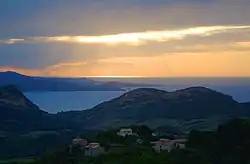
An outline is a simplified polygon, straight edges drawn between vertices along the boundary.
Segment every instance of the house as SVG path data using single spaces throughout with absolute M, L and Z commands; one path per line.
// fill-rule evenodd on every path
M 90 143 L 86 146 L 85 147 L 85 155 L 88 156 L 98 156 L 104 153 L 105 151 L 103 147 L 101 147 L 99 143 Z
M 128 136 L 136 135 L 136 134 L 132 132 L 134 131 L 130 128 L 122 128 L 122 130 L 121 128 L 119 132 L 117 132 L 118 137 L 119 136 L 125 137 Z
M 153 142 L 150 143 L 153 144 L 153 148 L 156 152 L 167 151 L 169 152 L 174 149 L 184 149 L 185 147 L 185 142 L 188 140 L 184 139 L 171 140 L 169 139 L 160 139 L 160 140 Z
M 172 146 L 170 140 L 168 139 L 160 139 L 160 140 L 152 142 L 150 143 L 153 144 L 153 149 L 157 152 L 166 151 L 170 151 L 172 150 Z
M 178 149 L 183 149 L 187 146 L 185 144 L 187 141 L 187 139 L 176 139 L 171 141 L 174 143 L 174 147 Z
M 74 138 L 72 141 L 71 145 L 69 145 L 69 152 L 72 153 L 72 151 L 76 148 L 78 148 L 83 151 L 85 150 L 85 147 L 88 143 L 88 141 L 84 139 L 77 137 L 78 138 Z
M 84 147 L 88 144 L 88 141 L 85 139 L 84 139 L 77 137 L 78 138 L 74 138 L 72 141 L 72 145 L 78 145 Z
M 105 152 L 103 147 L 100 146 L 100 144 L 95 142 L 89 143 L 88 142 L 86 139 L 84 139 L 77 137 L 72 140 L 72 144 L 69 146 L 69 150 L 72 154 L 72 152 L 76 147 L 79 151 L 79 147 L 81 151 L 87 156 L 97 156 Z

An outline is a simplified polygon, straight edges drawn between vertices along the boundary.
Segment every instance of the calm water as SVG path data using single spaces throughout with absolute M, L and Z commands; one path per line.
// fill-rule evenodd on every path
M 120 91 L 80 91 L 78 92 L 33 92 L 25 93 L 25 95 L 42 109 L 48 112 L 52 113 L 56 113 L 61 111 L 78 110 L 82 110 L 91 108 L 100 103 L 111 99 L 119 96 L 124 93 Z M 233 96 L 235 100 L 242 102 L 250 101 L 250 90 L 247 86 L 247 88 L 220 87 L 212 87 L 217 90 Z M 166 86 L 162 89 L 169 91 L 184 88 L 180 86 L 178 88 L 178 86 L 171 88 L 170 86 Z
M 51 113 L 56 113 L 61 111 L 78 110 L 82 110 L 91 108 L 100 103 L 111 99 L 119 96 L 125 92 L 119 91 L 80 91 L 78 92 L 33 92 L 25 93 L 27 97 L 44 110 Z M 204 86 L 221 92 L 233 96 L 234 99 L 240 102 L 245 102 L 250 101 L 250 79 L 248 78 L 197 78 L 174 78 L 162 79 L 156 78 L 158 79 L 113 79 L 113 81 L 131 82 L 152 84 L 161 84 L 161 87 L 158 86 L 159 89 L 163 89 L 169 91 L 180 89 L 192 86 Z M 97 79 L 100 80 L 106 80 L 104 79 Z
M 29 92 L 24 94 L 30 99 L 30 100 L 36 104 L 42 109 L 48 112 L 52 113 L 56 113 L 61 111 L 78 110 L 82 110 L 91 108 L 100 103 L 104 101 L 106 101 L 112 99 L 112 98 L 120 96 L 123 92 L 119 91 L 80 91 L 76 92 Z

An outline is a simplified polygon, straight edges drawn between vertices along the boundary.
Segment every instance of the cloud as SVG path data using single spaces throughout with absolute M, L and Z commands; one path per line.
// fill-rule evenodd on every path
M 134 65 L 128 62 L 121 61 L 109 60 L 103 59 L 105 60 L 89 61 L 70 62 L 66 63 L 60 63 L 46 67 L 38 69 L 32 69 L 16 67 L 6 66 L 8 67 L 0 67 L 0 72 L 8 71 L 12 71 L 27 75 L 38 76 L 51 76 L 72 77 L 80 77 L 82 76 L 87 77 L 105 75 L 119 76 L 119 74 L 128 76 L 135 70 Z M 113 69 L 116 68 L 118 69 Z
M 221 52 L 220 54 L 211 52 L 203 52 L 198 54 L 194 53 L 173 53 L 172 55 L 166 54 L 161 56 L 147 57 L 117 57 L 106 59 L 101 59 L 94 61 L 83 61 L 63 63 L 59 63 L 54 65 L 39 69 L 26 69 L 15 67 L 0 67 L 0 71 L 10 71 L 8 70 L 19 72 L 25 74 L 37 76 L 41 76 L 82 77 L 105 76 L 137 76 L 160 77 L 164 76 L 171 77 L 175 77 L 186 76 L 190 77 L 199 76 L 226 76 L 230 77 L 237 76 L 249 76 L 250 72 L 250 65 L 248 64 L 250 61 L 249 54 L 250 50 L 247 52 Z
M 250 24 L 249 9 L 250 1 L 246 0 L 225 1 L 221 0 L 116 0 L 118 1 L 110 0 L 95 1 L 87 0 L 76 0 L 68 1 L 64 0 L 56 1 L 42 0 L 44 1 L 36 0 L 32 1 L 28 0 L 22 0 L 22 2 L 13 1 L 12 5 L 7 5 L 1 1 L 0 10 L 0 22 L 2 22 L 0 29 L 0 36 L 12 37 L 16 36 L 53 36 L 64 35 L 62 36 L 80 35 L 84 33 L 86 35 L 97 35 L 123 33 L 138 31 L 144 31 L 150 29 L 154 29 L 158 30 L 168 28 L 179 28 L 188 27 L 232 24 Z M 2 11 L 6 11 L 6 13 L 1 13 Z
M 25 75 L 36 76 L 48 76 L 48 72 L 47 74 L 44 70 L 38 69 L 27 69 L 18 67 L 6 66 L 1 66 L 0 68 L 0 72 L 4 72 L 9 71 L 17 72 Z
M 237 42 L 236 45 L 244 48 L 250 48 L 250 42 Z
M 179 40 L 184 39 L 190 36 L 209 36 L 217 34 L 225 33 L 239 30 L 250 29 L 249 25 L 245 26 L 217 26 L 195 27 L 191 28 L 176 30 L 164 30 L 156 31 L 154 30 L 142 32 L 124 33 L 110 35 L 90 36 L 68 36 L 36 37 L 20 38 L 16 38 L 4 39 L 0 40 L 0 43 L 6 44 L 25 43 L 38 43 L 61 42 L 69 43 L 90 44 L 99 44 L 114 45 L 118 44 L 137 45 L 145 44 L 149 42 L 167 42 L 173 40 Z
M 86 0 L 62 0 L 58 1 L 44 0 L 24 0 L 16 2 L 15 0 L 2 0 L 0 4 L 0 53 L 0 65 L 14 69 L 25 71 L 30 74 L 66 76 L 75 75 L 83 76 L 88 75 L 100 75 L 123 74 L 152 75 L 185 75 L 187 70 L 197 75 L 196 71 L 206 66 L 216 74 L 216 69 L 228 75 L 236 69 L 240 75 L 250 69 L 241 67 L 243 59 L 249 62 L 250 56 L 243 55 L 249 53 L 249 48 L 248 44 L 250 37 L 248 28 L 228 29 L 229 26 L 240 27 L 250 24 L 249 0 L 115 0 L 104 0 L 100 1 Z M 228 61 L 226 53 L 234 53 L 234 58 Z M 210 63 L 202 60 L 203 55 L 208 62 L 219 64 L 213 67 L 209 68 Z M 183 72 L 177 70 L 178 65 L 184 65 Z M 200 61 L 204 66 L 194 67 Z M 195 60 L 196 56 L 201 56 L 200 60 Z M 177 58 L 174 60 L 166 60 L 166 58 Z M 221 61 L 223 56 L 227 62 Z M 145 64 L 136 64 L 143 61 Z M 139 70 L 145 69 L 145 73 Z M 187 59 L 192 62 L 186 63 Z M 224 27 L 218 29 L 214 27 Z M 184 56 L 188 55 L 190 59 Z M 115 66 L 112 68 L 108 65 Z

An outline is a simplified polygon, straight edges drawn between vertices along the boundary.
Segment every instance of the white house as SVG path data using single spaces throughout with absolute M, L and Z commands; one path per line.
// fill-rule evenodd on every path
M 121 137 L 136 135 L 132 132 L 134 131 L 130 128 L 122 128 L 122 130 L 121 128 L 119 132 L 117 132 L 118 137 L 119 136 L 123 136 Z
M 69 148 L 70 154 L 72 152 L 73 148 L 77 146 L 78 147 L 83 151 L 84 149 L 85 151 L 85 147 L 88 143 L 89 142 L 85 139 L 84 139 L 77 137 L 78 138 L 74 138 L 72 141 L 72 144 L 69 146 L 70 150 Z
M 86 146 L 85 147 L 85 155 L 88 156 L 98 156 L 104 153 L 105 151 L 103 147 L 101 147 L 99 143 L 90 143 Z
M 171 141 L 174 143 L 174 147 L 178 149 L 184 149 L 186 146 L 187 139 L 176 139 Z
M 77 145 L 85 147 L 88 143 L 89 142 L 85 139 L 84 139 L 77 137 L 78 138 L 74 138 L 72 141 L 72 145 Z
M 150 143 L 153 144 L 153 149 L 157 152 L 166 151 L 170 151 L 172 150 L 172 146 L 170 140 L 168 139 L 160 139 L 160 140 L 152 142 Z
M 169 152 L 174 149 L 181 149 L 185 148 L 185 142 L 188 140 L 184 139 L 173 140 L 165 139 L 160 139 L 160 140 L 153 142 L 150 143 L 153 144 L 153 148 L 156 152 L 167 151 Z

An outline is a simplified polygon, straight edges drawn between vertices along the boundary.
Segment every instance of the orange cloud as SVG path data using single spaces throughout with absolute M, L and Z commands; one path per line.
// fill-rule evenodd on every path
M 100 59 L 96 61 L 78 62 L 66 63 L 62 63 L 41 69 L 26 69 L 6 67 L 4 68 L 0 68 L 0 71 L 16 71 L 25 74 L 39 76 L 50 76 L 73 77 L 81 77 L 104 76 L 134 76 L 157 77 L 169 77 L 212 76 L 250 76 L 250 59 L 249 52 L 221 52 L 220 54 L 211 52 L 197 54 L 193 53 L 186 53 L 182 54 L 174 53 L 171 55 L 165 55 L 150 57 L 117 57 L 105 59 Z
M 243 47 L 250 48 L 250 42 L 237 42 L 236 45 L 239 46 Z
M 25 75 L 38 76 L 45 76 L 49 75 L 43 70 L 35 69 L 29 69 L 14 67 L 9 66 L 5 67 L 0 67 L 0 72 L 4 72 L 9 71 L 17 72 Z

